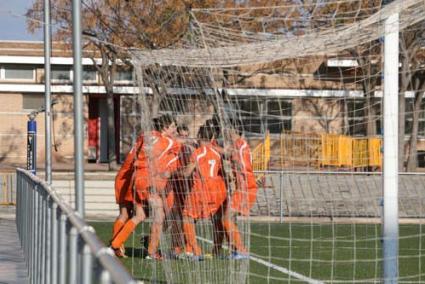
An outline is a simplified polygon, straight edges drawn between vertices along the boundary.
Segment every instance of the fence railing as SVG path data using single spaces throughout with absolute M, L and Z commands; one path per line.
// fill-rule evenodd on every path
M 29 272 L 31 283 L 53 284 L 58 283 L 137 283 L 110 250 L 105 247 L 96 235 L 94 229 L 90 226 L 70 207 L 62 199 L 54 190 L 43 181 L 27 171 L 17 169 L 17 197 L 16 220 L 18 232 Z

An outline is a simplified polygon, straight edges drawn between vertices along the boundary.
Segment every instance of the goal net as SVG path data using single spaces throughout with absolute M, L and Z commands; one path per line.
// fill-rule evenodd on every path
M 185 219 L 192 206 L 204 205 L 205 201 L 189 202 L 185 196 L 178 209 L 166 209 L 159 250 L 163 256 L 163 261 L 148 261 L 133 255 L 132 261 L 133 272 L 141 278 L 172 283 L 353 283 L 357 282 L 378 283 L 383 282 L 382 225 L 383 192 L 382 177 L 383 137 L 384 61 L 385 21 L 393 14 L 399 14 L 400 45 L 399 68 L 399 171 L 418 171 L 424 162 L 422 153 L 425 130 L 422 96 L 424 84 L 424 28 L 425 6 L 422 0 L 382 1 L 378 0 L 302 1 L 283 1 L 235 1 L 231 4 L 223 3 L 212 8 L 193 8 L 190 13 L 190 25 L 184 37 L 172 47 L 153 50 L 130 50 L 140 91 L 138 95 L 125 98 L 128 116 L 127 123 L 134 131 L 125 141 L 134 141 L 139 133 L 143 133 L 147 159 L 152 166 L 160 159 L 154 152 L 156 119 L 167 114 L 175 117 L 177 126 L 187 126 L 189 138 L 175 138 L 190 149 L 187 163 L 180 164 L 169 178 L 172 192 L 183 182 L 184 196 L 199 189 L 217 194 L 218 189 L 210 186 L 201 176 L 202 157 L 193 155 L 207 143 L 220 156 L 218 176 L 222 177 L 226 188 L 224 205 L 210 210 L 189 220 Z M 410 173 L 399 176 L 399 283 L 418 283 L 424 280 L 424 257 L 422 253 L 425 175 Z M 249 209 L 249 214 L 223 214 L 237 202 L 232 196 L 238 192 L 249 192 L 250 185 L 237 179 L 247 175 L 244 161 L 234 157 L 235 149 L 241 151 L 231 133 L 240 132 L 251 154 L 256 186 L 255 201 L 252 205 L 246 193 L 240 201 L 241 206 Z M 202 259 L 189 257 L 187 251 L 195 255 L 186 224 L 193 224 Z M 215 254 L 217 232 L 223 240 L 220 254 Z M 182 176 L 183 169 L 192 163 L 196 167 L 186 176 Z M 144 224 L 141 235 L 149 235 L 150 227 Z M 213 136 L 204 135 L 205 127 L 213 132 Z M 196 179 L 202 186 L 194 188 L 191 184 Z M 138 234 L 133 240 L 133 248 L 138 246 Z M 180 248 L 183 256 L 175 254 L 176 247 Z

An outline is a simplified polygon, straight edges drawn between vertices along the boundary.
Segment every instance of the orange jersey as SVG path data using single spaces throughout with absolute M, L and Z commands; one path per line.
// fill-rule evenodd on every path
M 169 186 L 171 187 L 174 192 L 175 196 L 175 206 L 180 212 L 184 206 L 184 202 L 188 191 L 192 188 L 193 181 L 191 177 L 186 177 L 177 171 L 170 180 Z M 190 144 L 182 144 L 179 154 L 178 159 L 178 168 L 185 169 L 190 163 L 191 156 L 194 151 L 194 147 Z
M 234 164 L 234 168 L 236 180 L 236 191 L 233 193 L 231 203 L 232 208 L 238 212 L 244 215 L 249 215 L 249 212 L 256 200 L 257 188 L 251 160 L 251 151 L 249 145 L 244 139 L 240 138 L 235 141 L 234 145 L 236 150 L 232 157 Z
M 144 136 L 140 135 L 137 140 L 135 144 L 127 155 L 124 161 L 115 178 L 115 182 L 114 186 L 115 188 L 115 193 L 116 203 L 120 204 L 128 202 L 133 202 L 133 194 L 132 190 L 133 184 L 134 162 L 137 152 L 142 145 L 143 141 L 143 137 Z
M 193 176 L 193 186 L 191 191 L 186 198 L 183 214 L 191 217 L 195 219 L 202 218 L 207 218 L 216 212 L 224 202 L 226 197 L 226 189 L 223 177 L 219 174 L 222 169 L 221 158 L 220 154 L 210 145 L 203 145 L 194 151 L 191 157 L 191 163 L 194 163 L 196 167 Z
M 152 131 L 151 140 L 149 144 L 145 142 L 141 151 L 139 152 L 135 166 L 136 166 L 136 190 L 141 200 L 146 200 L 149 194 L 148 190 L 151 186 L 157 191 L 164 190 L 168 180 L 169 179 L 163 176 L 166 172 L 171 172 L 177 169 L 178 161 L 178 153 L 180 149 L 180 144 L 168 137 L 167 137 L 156 131 Z

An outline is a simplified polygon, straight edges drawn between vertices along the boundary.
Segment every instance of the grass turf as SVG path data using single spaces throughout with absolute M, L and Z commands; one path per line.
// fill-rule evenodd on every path
M 380 237 L 381 229 L 380 225 L 366 224 L 352 224 L 348 225 L 336 224 L 303 224 L 251 223 L 250 250 L 251 254 L 271 263 L 311 278 L 328 282 L 353 282 L 357 281 L 365 283 L 381 282 L 382 274 L 382 246 Z M 399 283 L 411 281 L 416 282 L 425 281 L 425 251 L 422 255 L 425 237 L 422 233 L 422 225 L 400 225 L 399 258 Z M 126 242 L 126 253 L 131 257 L 122 260 L 124 264 L 137 279 L 144 280 L 149 282 L 155 279 L 155 283 L 165 283 L 166 279 L 161 262 L 154 262 L 143 259 L 143 250 L 139 240 L 141 235 L 146 235 L 149 231 L 149 225 L 142 225 L 137 228 L 136 233 Z M 249 264 L 249 283 L 298 283 L 303 282 L 281 272 L 251 260 Z M 191 265 L 190 270 L 210 272 L 217 269 L 217 275 L 225 278 L 225 273 L 233 263 L 227 260 L 219 260 L 213 259 Z M 92 224 L 98 235 L 105 243 L 109 242 L 112 224 L 107 222 L 96 222 Z M 168 262 L 169 266 L 177 265 L 174 269 L 183 274 L 184 268 L 178 260 Z M 176 272 L 172 281 L 185 283 L 189 276 L 179 276 Z M 201 229 L 197 232 L 202 235 Z

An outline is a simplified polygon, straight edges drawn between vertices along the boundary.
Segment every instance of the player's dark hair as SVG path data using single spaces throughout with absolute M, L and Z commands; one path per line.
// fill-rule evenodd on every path
M 214 130 L 210 127 L 206 125 L 202 125 L 199 129 L 197 137 L 200 139 L 206 140 L 210 140 L 214 138 Z
M 181 124 L 177 126 L 177 132 L 180 133 L 181 131 L 185 131 L 189 132 L 189 130 L 188 126 L 184 124 Z
M 173 123 L 176 123 L 174 117 L 168 114 L 165 114 L 161 116 L 153 119 L 153 128 L 158 131 L 160 131 L 169 126 Z
M 205 125 L 211 128 L 214 133 L 216 137 L 219 137 L 220 133 L 220 128 L 219 119 L 217 115 L 214 115 L 212 118 L 205 121 Z

